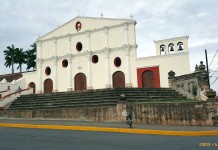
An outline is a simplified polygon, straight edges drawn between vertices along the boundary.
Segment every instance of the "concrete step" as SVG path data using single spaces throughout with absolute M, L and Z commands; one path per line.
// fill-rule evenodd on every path
M 142 102 L 163 101 L 178 100 L 180 99 L 182 100 L 187 99 L 173 90 L 168 88 L 154 88 L 150 89 L 140 88 L 118 88 L 116 89 L 101 89 L 84 91 L 64 92 L 53 93 L 45 94 L 27 95 L 23 95 L 18 98 L 11 105 L 9 109 L 18 109 L 20 110 L 25 109 L 23 110 L 30 109 L 49 109 L 63 107 L 83 107 L 93 106 L 98 107 L 96 106 L 112 105 L 116 105 L 118 102 L 121 94 L 124 94 L 126 97 L 126 101 L 129 102 Z

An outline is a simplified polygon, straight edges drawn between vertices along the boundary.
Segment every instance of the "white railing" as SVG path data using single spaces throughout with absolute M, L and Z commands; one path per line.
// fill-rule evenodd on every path
M 33 94 L 33 88 L 29 88 L 22 90 L 19 92 L 8 93 L 7 95 L 3 96 L 1 96 L 0 103 L 0 107 L 1 109 L 5 109 L 9 108 L 10 104 L 16 99 L 22 95 L 26 95 Z

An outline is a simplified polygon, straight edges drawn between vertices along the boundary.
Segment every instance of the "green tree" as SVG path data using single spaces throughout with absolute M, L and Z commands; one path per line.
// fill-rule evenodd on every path
M 36 49 L 37 47 L 36 43 L 31 44 L 33 45 L 29 45 L 33 48 L 31 50 L 35 53 L 36 53 Z
M 16 52 L 16 49 L 12 43 L 11 47 L 9 46 L 8 45 L 6 50 L 4 50 L 5 60 L 6 61 L 4 65 L 5 65 L 5 66 L 10 68 L 11 66 L 12 70 L 12 73 L 14 73 L 14 66 L 16 54 L 15 50 Z
M 29 58 L 30 58 L 29 63 L 29 68 L 31 68 L 32 67 L 34 71 L 36 67 L 36 61 L 35 63 L 36 57 L 36 51 L 37 47 L 36 43 L 34 43 L 31 45 L 29 46 L 33 49 L 30 50 L 30 54 L 31 54 Z
M 22 72 L 22 64 L 25 64 L 26 63 L 25 59 L 26 57 L 25 53 L 22 48 L 16 48 L 15 51 L 16 55 L 15 59 L 15 63 L 19 64 L 18 65 L 17 69 L 20 69 L 20 72 Z
M 35 50 L 28 50 L 25 52 L 26 58 L 26 62 L 27 66 L 26 70 L 30 70 L 28 69 L 33 68 L 34 71 L 36 65 L 35 61 L 36 57 L 36 55 L 34 51 Z

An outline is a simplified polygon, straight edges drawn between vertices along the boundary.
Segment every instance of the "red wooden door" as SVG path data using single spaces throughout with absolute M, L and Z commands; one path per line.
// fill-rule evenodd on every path
M 86 90 L 87 88 L 86 79 L 86 75 L 82 73 L 78 73 L 75 77 L 75 91 L 82 90 Z
M 123 72 L 119 71 L 118 71 L 114 73 L 113 76 L 113 88 L 125 88 L 125 76 Z
M 155 79 L 153 71 L 148 70 L 150 71 L 145 71 L 142 75 L 142 87 L 147 88 L 155 88 Z
M 44 82 L 44 93 L 52 93 L 53 89 L 53 81 L 50 79 L 46 79 Z

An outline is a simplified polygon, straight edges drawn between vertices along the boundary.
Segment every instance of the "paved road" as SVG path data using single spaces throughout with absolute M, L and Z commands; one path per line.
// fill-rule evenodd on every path
M 36 129 L 24 129 L 14 128 L 0 127 L 0 150 L 205 150 L 213 150 L 218 149 L 218 136 L 199 136 L 191 137 L 173 136 L 151 135 L 136 134 L 118 133 L 99 132 L 85 131 L 76 131 L 58 130 Z M 208 146 L 203 146 L 204 143 L 208 144 Z

